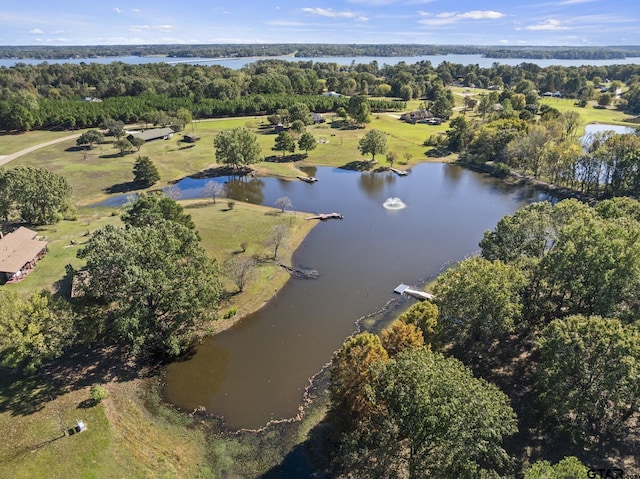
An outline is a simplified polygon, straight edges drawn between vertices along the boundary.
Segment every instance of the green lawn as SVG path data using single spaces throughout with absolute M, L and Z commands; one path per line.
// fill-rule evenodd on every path
M 75 133 L 80 133 L 82 130 L 74 132 L 70 131 L 33 131 L 15 134 L 0 134 L 0 155 L 8 155 L 24 149 L 31 146 L 68 136 Z

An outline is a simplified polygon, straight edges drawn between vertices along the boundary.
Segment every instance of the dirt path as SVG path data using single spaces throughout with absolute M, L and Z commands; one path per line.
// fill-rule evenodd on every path
M 75 139 L 81 135 L 78 133 L 76 134 L 70 135 L 46 142 L 35 145 L 11 154 L 3 156 L 0 156 L 0 166 L 10 162 L 19 157 L 32 152 L 39 149 L 65 141 Z

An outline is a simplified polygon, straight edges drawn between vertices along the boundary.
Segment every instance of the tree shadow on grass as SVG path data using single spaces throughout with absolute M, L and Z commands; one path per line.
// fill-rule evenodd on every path
M 115 184 L 109 187 L 105 188 L 104 192 L 111 194 L 122 194 L 141 189 L 144 187 L 138 182 L 131 181 Z
M 86 345 L 77 347 L 59 358 L 41 366 L 36 374 L 29 374 L 21 369 L 0 367 L 0 413 L 9 412 L 14 416 L 24 416 L 32 414 L 42 409 L 46 403 L 65 393 L 98 384 L 114 381 L 122 382 L 157 375 L 161 366 L 157 361 L 132 360 L 125 348 L 115 347 L 99 347 Z

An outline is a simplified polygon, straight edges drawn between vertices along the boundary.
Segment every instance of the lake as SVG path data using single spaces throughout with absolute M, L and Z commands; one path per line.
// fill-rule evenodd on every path
M 183 58 L 149 57 L 132 56 L 120 57 L 57 59 L 42 60 L 38 59 L 0 59 L 0 67 L 9 67 L 18 63 L 33 64 L 39 64 L 45 62 L 52 64 L 70 63 L 74 64 L 87 63 L 98 63 L 105 64 L 115 62 L 121 62 L 131 64 L 143 64 L 165 62 L 173 64 L 186 63 L 208 65 L 219 65 L 238 70 L 260 59 L 277 59 L 289 61 L 306 61 L 334 63 L 342 65 L 349 65 L 354 62 L 363 64 L 367 64 L 375 60 L 381 66 L 386 65 L 395 65 L 401 62 L 412 64 L 422 61 L 430 61 L 435 67 L 445 61 L 456 64 L 471 65 L 476 64 L 483 68 L 489 68 L 495 63 L 514 66 L 524 63 L 531 63 L 543 67 L 555 65 L 560 65 L 565 67 L 589 65 L 598 66 L 605 66 L 617 64 L 633 64 L 640 63 L 640 58 L 634 58 L 599 60 L 566 60 L 550 59 L 488 58 L 478 54 L 452 54 L 450 55 L 439 55 L 384 57 L 354 56 L 338 57 L 320 57 L 308 58 L 285 56 L 279 56 L 260 58 L 255 57 L 239 58 Z
M 320 179 L 314 184 L 270 178 L 244 178 L 229 186 L 230 197 L 273 206 L 277 198 L 288 195 L 297 211 L 343 213 L 344 220 L 330 220 L 317 225 L 294 254 L 294 265 L 317 269 L 321 276 L 315 280 L 290 280 L 263 309 L 241 321 L 237 325 L 199 345 L 189 360 L 172 364 L 167 368 L 165 398 L 187 412 L 204 405 L 208 412 L 223 416 L 229 428 L 259 428 L 271 420 L 291 418 L 297 414 L 308 379 L 319 371 L 352 332 L 359 318 L 382 309 L 391 301 L 403 301 L 407 306 L 414 300 L 402 299 L 392 292 L 400 283 L 419 285 L 426 278 L 433 277 L 449 262 L 459 260 L 476 251 L 485 230 L 492 229 L 501 217 L 532 201 L 541 200 L 543 196 L 531 190 L 511 187 L 495 179 L 450 164 L 428 163 L 415 166 L 407 176 L 399 177 L 391 173 L 363 173 L 326 167 L 313 168 L 308 173 Z M 391 197 L 398 197 L 407 207 L 390 211 L 382 205 Z

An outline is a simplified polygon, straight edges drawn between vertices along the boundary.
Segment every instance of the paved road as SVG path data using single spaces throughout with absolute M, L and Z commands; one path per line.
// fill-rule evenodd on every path
M 29 147 L 27 148 L 11 154 L 3 156 L 0 156 L 0 166 L 1 166 L 19 157 L 32 152 L 39 149 L 62 142 L 78 138 L 81 134 L 76 134 L 70 135 L 53 140 Z

